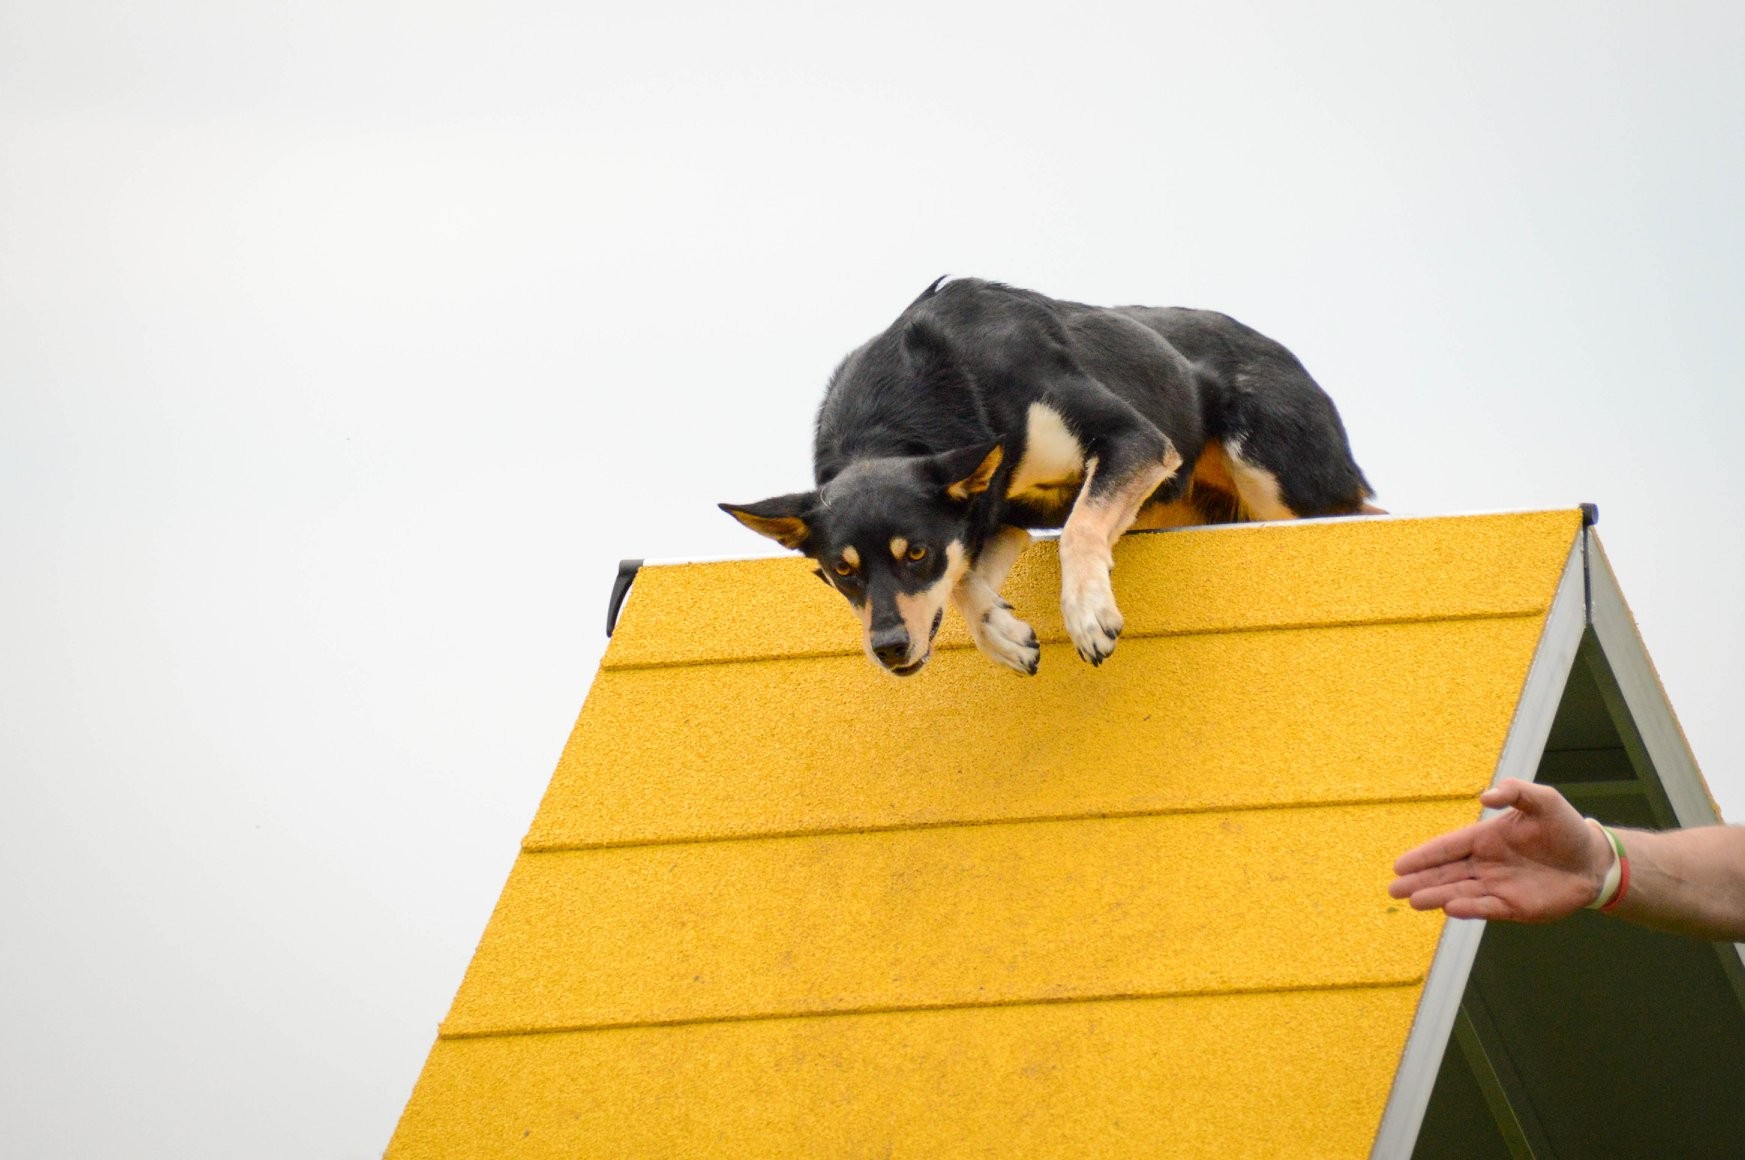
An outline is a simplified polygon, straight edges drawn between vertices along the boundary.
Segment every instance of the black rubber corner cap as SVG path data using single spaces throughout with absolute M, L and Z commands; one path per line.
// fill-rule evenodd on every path
M 643 563 L 643 559 L 625 559 L 620 561 L 617 574 L 612 587 L 607 615 L 606 634 L 609 639 L 612 635 L 624 600 L 637 574 Z

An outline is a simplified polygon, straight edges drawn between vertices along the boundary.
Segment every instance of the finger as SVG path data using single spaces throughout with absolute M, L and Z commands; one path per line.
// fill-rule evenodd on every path
M 1451 906 L 1463 907 L 1473 899 L 1485 896 L 1484 886 L 1472 878 L 1418 890 L 1409 895 L 1409 904 L 1416 910 L 1446 909 L 1452 915 Z
M 1393 869 L 1397 875 L 1405 876 L 1442 864 L 1462 861 L 1473 853 L 1473 838 L 1481 823 L 1476 824 L 1433 838 L 1396 858 Z
M 1493 805 L 1487 795 L 1497 793 L 1499 800 L 1496 807 L 1511 806 L 1522 814 L 1535 818 L 1544 818 L 1567 806 L 1566 799 L 1553 787 L 1511 779 L 1507 779 L 1481 797 L 1487 806 Z
M 1579 818 L 1579 814 L 1554 786 L 1530 784 L 1523 786 L 1520 800 L 1516 808 L 1528 813 L 1550 820 L 1560 813 Z
M 1450 918 L 1500 920 L 1512 917 L 1512 908 L 1505 900 L 1495 895 L 1486 893 L 1472 896 L 1459 895 L 1449 899 L 1442 909 Z
M 1473 867 L 1469 858 L 1456 861 L 1438 864 L 1397 878 L 1389 887 L 1389 893 L 1394 897 L 1405 897 L 1420 890 L 1475 878 Z
M 1415 878 L 1399 879 L 1390 884 L 1388 892 L 1392 898 L 1408 900 L 1414 909 L 1428 909 L 1439 905 L 1448 897 L 1452 897 L 1448 884 L 1438 884 L 1421 882 Z
M 1507 778 L 1479 794 L 1481 803 L 1488 808 L 1501 809 L 1517 804 L 1525 793 L 1535 788 L 1529 783 L 1517 778 Z

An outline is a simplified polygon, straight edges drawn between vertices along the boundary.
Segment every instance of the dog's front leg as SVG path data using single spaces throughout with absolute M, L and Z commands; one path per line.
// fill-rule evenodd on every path
M 1062 580 L 1061 604 L 1065 628 L 1082 658 L 1096 666 L 1111 654 L 1124 623 L 1115 601 L 1110 578 L 1113 544 L 1132 526 L 1144 501 L 1180 468 L 1182 457 L 1165 438 L 1161 454 L 1129 462 L 1114 470 L 1096 457 L 1087 460 L 1084 483 L 1060 535 L 1059 550 Z
M 954 588 L 952 597 L 978 648 L 990 658 L 1026 675 L 1035 675 L 1039 661 L 1039 643 L 1032 627 L 1012 614 L 1012 606 L 999 595 L 999 589 L 1016 560 L 1030 541 L 1030 533 L 1020 528 L 1007 526 L 999 529 L 984 546 L 975 563 Z

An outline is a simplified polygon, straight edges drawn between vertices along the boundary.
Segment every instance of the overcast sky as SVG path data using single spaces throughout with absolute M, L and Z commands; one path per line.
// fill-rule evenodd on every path
M 1290 345 L 1341 405 L 1359 459 L 1390 510 L 1422 514 L 1600 504 L 1602 537 L 1715 797 L 1745 819 L 1743 443 L 1745 439 L 1745 9 L 1735 3 L 832 5 L 454 3 L 12 0 L 0 7 L 0 1017 L 0 1150 L 17 1157 L 363 1158 L 384 1148 L 513 859 L 602 652 L 605 603 L 617 559 L 762 554 L 766 546 L 713 508 L 806 485 L 811 414 L 830 368 L 941 273 L 982 275 L 1092 302 L 1182 304 L 1223 309 Z

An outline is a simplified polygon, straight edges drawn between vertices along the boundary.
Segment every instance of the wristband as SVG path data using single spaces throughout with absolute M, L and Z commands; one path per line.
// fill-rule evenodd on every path
M 1608 913 L 1615 909 L 1625 896 L 1629 886 L 1630 876 L 1629 861 L 1621 840 L 1610 828 L 1592 818 L 1584 819 L 1597 828 L 1606 839 L 1612 855 L 1612 859 L 1599 893 L 1593 901 L 1586 904 L 1586 908 Z

